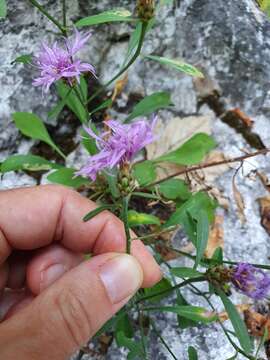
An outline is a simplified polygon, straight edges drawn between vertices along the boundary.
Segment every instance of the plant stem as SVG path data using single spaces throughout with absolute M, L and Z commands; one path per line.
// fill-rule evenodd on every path
M 111 84 L 127 70 L 135 61 L 140 54 L 145 36 L 147 28 L 148 23 L 147 22 L 143 22 L 142 25 L 142 29 L 140 37 L 138 44 L 138 46 L 133 56 L 129 62 L 109 81 L 98 89 L 87 101 L 88 104 L 90 102 L 99 95 L 103 90 L 103 89 L 107 87 Z
M 145 359 L 148 360 L 147 350 L 146 337 L 144 334 L 143 321 L 143 314 L 138 304 L 137 303 L 136 307 L 138 315 L 139 323 L 140 333 L 141 337 L 141 341 L 144 354 Z
M 45 16 L 53 23 L 54 23 L 65 37 L 66 34 L 66 29 L 52 16 L 45 10 L 43 6 L 39 4 L 36 0 L 29 0 L 30 3 L 34 6 Z
M 161 334 L 157 329 L 154 323 L 151 318 L 151 321 L 150 319 L 151 325 L 153 330 L 164 346 L 170 354 L 174 360 L 178 360 L 176 356 L 174 354 L 169 347 Z
M 124 224 L 126 239 L 126 253 L 129 254 L 130 254 L 131 246 L 131 239 L 129 227 L 128 222 L 128 207 L 130 196 L 128 195 L 123 198 L 122 207 L 122 219 Z
M 204 277 L 202 276 L 200 277 L 187 279 L 180 283 L 168 289 L 166 289 L 151 295 L 145 296 L 139 299 L 135 302 L 136 304 L 150 299 L 154 297 L 166 294 L 174 291 L 175 290 L 187 285 L 194 282 L 201 282 L 206 281 L 208 280 Z
M 241 162 L 245 160 L 246 159 L 260 155 L 262 155 L 266 154 L 270 151 L 269 147 L 258 151 L 241 156 L 224 160 L 218 161 L 214 161 L 209 163 L 193 166 L 190 167 L 167 176 L 167 177 L 161 179 L 152 183 L 147 186 L 148 188 L 159 184 L 167 180 L 183 174 L 186 174 L 190 172 L 199 170 L 211 167 L 227 164 L 237 162 Z
M 67 17 L 66 19 L 66 1 L 64 0 L 62 0 L 62 6 L 63 22 L 63 26 L 65 30 L 64 30 L 66 34 Z

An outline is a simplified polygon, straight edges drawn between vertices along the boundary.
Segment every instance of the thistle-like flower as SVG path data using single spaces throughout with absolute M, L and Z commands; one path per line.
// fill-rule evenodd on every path
M 64 40 L 65 48 L 60 46 L 58 42 L 56 42 L 50 47 L 44 43 L 41 46 L 40 53 L 34 58 L 34 62 L 40 71 L 40 76 L 33 80 L 33 86 L 42 86 L 44 91 L 47 92 L 52 84 L 61 78 L 67 80 L 71 86 L 75 78 L 79 83 L 80 79 L 80 75 L 85 72 L 90 72 L 95 76 L 95 69 L 91 64 L 85 63 L 74 59 L 74 55 L 85 45 L 91 35 L 90 33 L 84 34 L 80 33 L 75 27 L 75 32 L 74 37 Z
M 257 268 L 250 264 L 246 263 L 241 263 L 233 268 L 231 280 L 235 287 L 235 288 L 239 290 L 246 295 L 256 300 L 262 299 L 266 297 L 270 289 L 270 276 L 260 269 Z
M 85 128 L 87 133 L 96 140 L 97 146 L 100 151 L 98 154 L 89 157 L 87 163 L 81 170 L 77 172 L 77 175 L 87 176 L 94 181 L 99 171 L 107 169 L 111 169 L 119 165 L 124 165 L 132 159 L 136 153 L 155 140 L 155 137 L 153 131 L 156 121 L 156 116 L 150 124 L 144 120 L 140 120 L 130 124 L 122 124 L 117 121 L 113 120 L 106 121 L 105 123 L 109 130 L 98 136 L 89 128 Z

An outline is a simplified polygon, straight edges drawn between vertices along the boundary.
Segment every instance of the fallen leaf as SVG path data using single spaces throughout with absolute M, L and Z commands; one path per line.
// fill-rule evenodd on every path
M 244 319 L 247 326 L 252 336 L 258 337 L 262 337 L 264 335 L 265 327 L 268 331 L 268 335 L 267 340 L 269 340 L 270 338 L 270 319 L 267 315 L 263 315 L 257 312 L 248 309 L 244 311 Z
M 238 172 L 242 165 L 241 163 L 241 165 L 236 171 L 233 177 L 232 181 L 232 185 L 234 198 L 237 208 L 237 213 L 240 220 L 243 225 L 246 221 L 245 212 L 244 214 L 245 206 L 244 200 L 242 196 L 242 195 L 238 189 L 236 183 L 236 177 Z
M 270 195 L 263 197 L 258 199 L 260 206 L 261 220 L 261 224 L 265 229 L 270 236 Z
M 265 189 L 270 192 L 270 181 L 267 175 L 261 172 L 257 171 L 256 170 L 256 175 L 258 176 L 262 183 Z
M 147 146 L 147 158 L 150 160 L 154 159 L 166 153 L 175 149 L 191 138 L 194 134 L 202 132 L 209 134 L 211 134 L 211 123 L 213 118 L 212 115 L 206 115 L 202 116 L 190 116 L 182 118 L 178 117 L 173 118 L 168 121 L 163 122 L 160 118 L 155 127 L 155 132 L 157 136 L 157 140 L 151 144 Z
M 251 306 L 250 304 L 238 304 L 240 305 L 236 305 L 236 309 L 237 308 L 239 312 L 243 312 L 244 314 L 244 312 L 249 310 Z M 223 322 L 229 319 L 228 313 L 224 311 L 224 312 L 219 313 L 218 316 L 220 320 L 221 321 Z
M 126 85 L 128 81 L 128 73 L 125 73 L 124 77 L 116 81 L 114 88 L 113 93 L 111 98 L 113 102 L 114 102 L 117 97 L 121 94 Z
M 223 216 L 219 215 L 216 215 L 211 229 L 210 232 L 208 240 L 207 247 L 205 251 L 205 256 L 210 259 L 213 255 L 216 249 L 219 247 L 223 248 L 224 246 L 224 235 L 223 224 L 224 220 Z
M 234 114 L 235 118 L 240 121 L 242 122 L 242 124 L 248 128 L 252 128 L 254 121 L 248 117 L 245 113 L 238 108 L 234 108 L 236 109 L 228 110 L 227 113 L 231 112 L 230 113 Z

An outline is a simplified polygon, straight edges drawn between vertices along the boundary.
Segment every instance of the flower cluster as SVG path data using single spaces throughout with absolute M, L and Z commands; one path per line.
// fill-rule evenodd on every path
M 40 76 L 33 80 L 33 86 L 42 86 L 44 91 L 47 92 L 53 83 L 62 78 L 68 80 L 71 86 L 74 78 L 79 82 L 81 73 L 90 72 L 95 76 L 95 69 L 91 64 L 85 63 L 74 59 L 74 55 L 85 45 L 91 35 L 90 33 L 82 34 L 75 29 L 75 35 L 69 39 L 65 39 L 65 48 L 59 46 L 58 42 L 56 42 L 50 47 L 43 43 L 41 47 L 40 52 L 34 59 L 35 64 L 40 71 Z
M 241 263 L 233 268 L 232 277 L 232 282 L 236 288 L 246 295 L 256 300 L 262 299 L 266 297 L 270 289 L 270 276 L 263 271 L 257 268 L 250 264 L 246 263 Z
M 136 153 L 152 142 L 155 138 L 153 131 L 156 121 L 156 116 L 151 123 L 141 120 L 135 122 L 130 124 L 122 124 L 114 120 L 105 121 L 105 125 L 110 129 L 98 136 L 89 128 L 85 128 L 86 132 L 92 137 L 96 139 L 98 149 L 100 150 L 98 154 L 89 157 L 87 163 L 77 174 L 91 178 L 94 182 L 99 171 L 106 169 L 111 169 L 120 164 L 124 164 L 132 159 Z

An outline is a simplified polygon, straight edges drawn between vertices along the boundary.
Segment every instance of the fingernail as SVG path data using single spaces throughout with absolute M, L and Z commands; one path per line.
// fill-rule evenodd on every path
M 67 270 L 67 269 L 64 265 L 60 264 L 54 264 L 49 267 L 41 273 L 40 291 L 42 291 L 52 284 L 54 282 L 64 274 Z
M 103 283 L 109 298 L 113 304 L 119 303 L 119 302 L 132 295 L 139 289 L 142 283 L 143 279 L 143 273 L 141 268 L 139 264 L 135 258 L 127 254 L 123 254 L 115 257 L 104 264 L 101 268 L 100 273 L 100 277 Z

